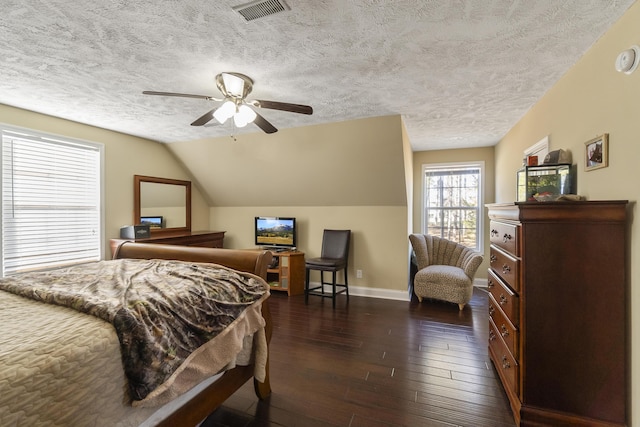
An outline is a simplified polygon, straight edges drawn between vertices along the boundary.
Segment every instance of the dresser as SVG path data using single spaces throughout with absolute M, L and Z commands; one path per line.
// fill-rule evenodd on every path
M 214 231 L 170 232 L 171 231 L 154 234 L 150 238 L 138 239 L 134 241 L 138 243 L 143 243 L 166 244 L 188 246 L 194 246 L 216 248 L 222 248 L 225 231 Z M 112 255 L 115 249 L 122 241 L 129 240 L 133 241 L 134 239 L 111 239 L 110 243 Z
M 627 305 L 629 294 L 626 271 L 627 201 L 587 201 L 581 202 L 529 202 L 488 205 L 491 244 L 488 275 L 489 305 L 489 354 L 506 392 L 516 421 L 520 426 L 563 425 L 618 426 L 627 425 L 628 356 Z

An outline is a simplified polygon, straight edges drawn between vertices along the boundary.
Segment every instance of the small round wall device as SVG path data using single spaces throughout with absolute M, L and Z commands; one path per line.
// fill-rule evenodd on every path
M 631 74 L 638 66 L 640 62 L 640 46 L 635 45 L 620 53 L 617 58 L 615 64 L 616 70 L 619 72 L 623 72 L 626 74 Z

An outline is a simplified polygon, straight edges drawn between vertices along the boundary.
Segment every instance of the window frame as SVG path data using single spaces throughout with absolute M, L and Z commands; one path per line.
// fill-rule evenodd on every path
M 421 232 L 427 235 L 427 223 L 426 190 L 426 174 L 428 171 L 443 170 L 452 170 L 466 168 L 478 168 L 480 171 L 479 175 L 478 192 L 476 243 L 476 247 L 468 247 L 471 249 L 482 253 L 484 250 L 484 195 L 485 169 L 485 161 L 468 161 L 466 162 L 456 162 L 432 163 L 422 164 L 421 173 Z
M 84 146 L 95 150 L 98 154 L 98 166 L 99 164 L 98 183 L 99 216 L 98 245 L 97 252 L 100 260 L 104 259 L 105 253 L 105 238 L 106 234 L 105 213 L 105 153 L 104 144 L 96 142 L 60 135 L 5 124 L 0 121 L 0 144 L 4 145 L 4 140 L 5 136 L 29 139 L 39 139 L 46 142 L 50 142 L 55 144 Z M 0 235 L 0 276 L 4 278 L 4 237 Z M 4 226 L 2 198 L 0 196 L 0 234 L 4 234 Z M 0 149 L 0 185 L 3 185 L 3 178 L 2 149 Z M 43 267 L 40 269 L 55 268 L 53 267 Z M 71 262 L 64 265 L 73 264 L 77 262 Z M 2 195 L 2 190 L 0 186 L 0 195 Z M 83 261 L 77 261 L 78 264 Z

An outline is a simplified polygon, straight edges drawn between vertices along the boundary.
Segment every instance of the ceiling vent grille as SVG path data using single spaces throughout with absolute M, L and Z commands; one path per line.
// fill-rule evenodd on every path
M 250 21 L 261 18 L 281 12 L 286 11 L 290 9 L 283 0 L 260 0 L 233 7 L 233 9 L 244 17 L 246 21 Z

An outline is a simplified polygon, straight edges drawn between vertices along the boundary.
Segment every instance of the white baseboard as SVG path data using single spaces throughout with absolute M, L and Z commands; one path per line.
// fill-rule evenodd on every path
M 387 289 L 372 288 L 355 286 L 349 285 L 349 294 L 355 296 L 360 296 L 393 300 L 410 301 L 409 289 L 402 291 Z M 332 286 L 324 284 L 324 289 L 325 293 L 332 293 Z M 310 282 L 310 287 L 319 286 L 319 282 Z M 336 288 L 339 290 L 343 288 Z
M 349 285 L 349 295 L 386 299 L 405 301 L 411 301 L 411 296 L 408 289 L 403 291 L 387 289 L 353 286 Z M 487 279 L 477 278 L 474 281 L 474 287 L 487 288 Z M 324 287 L 325 292 L 332 293 L 332 285 L 325 285 Z M 310 282 L 311 287 L 319 286 L 319 282 Z M 339 291 L 342 288 L 338 288 Z
M 474 286 L 479 287 L 485 288 L 488 286 L 488 282 L 486 278 L 475 278 L 474 281 Z
M 368 297 L 387 299 L 393 300 L 410 301 L 411 297 L 408 289 L 403 291 L 394 290 L 388 289 L 370 288 L 366 287 L 349 286 L 350 295 L 354 295 Z

